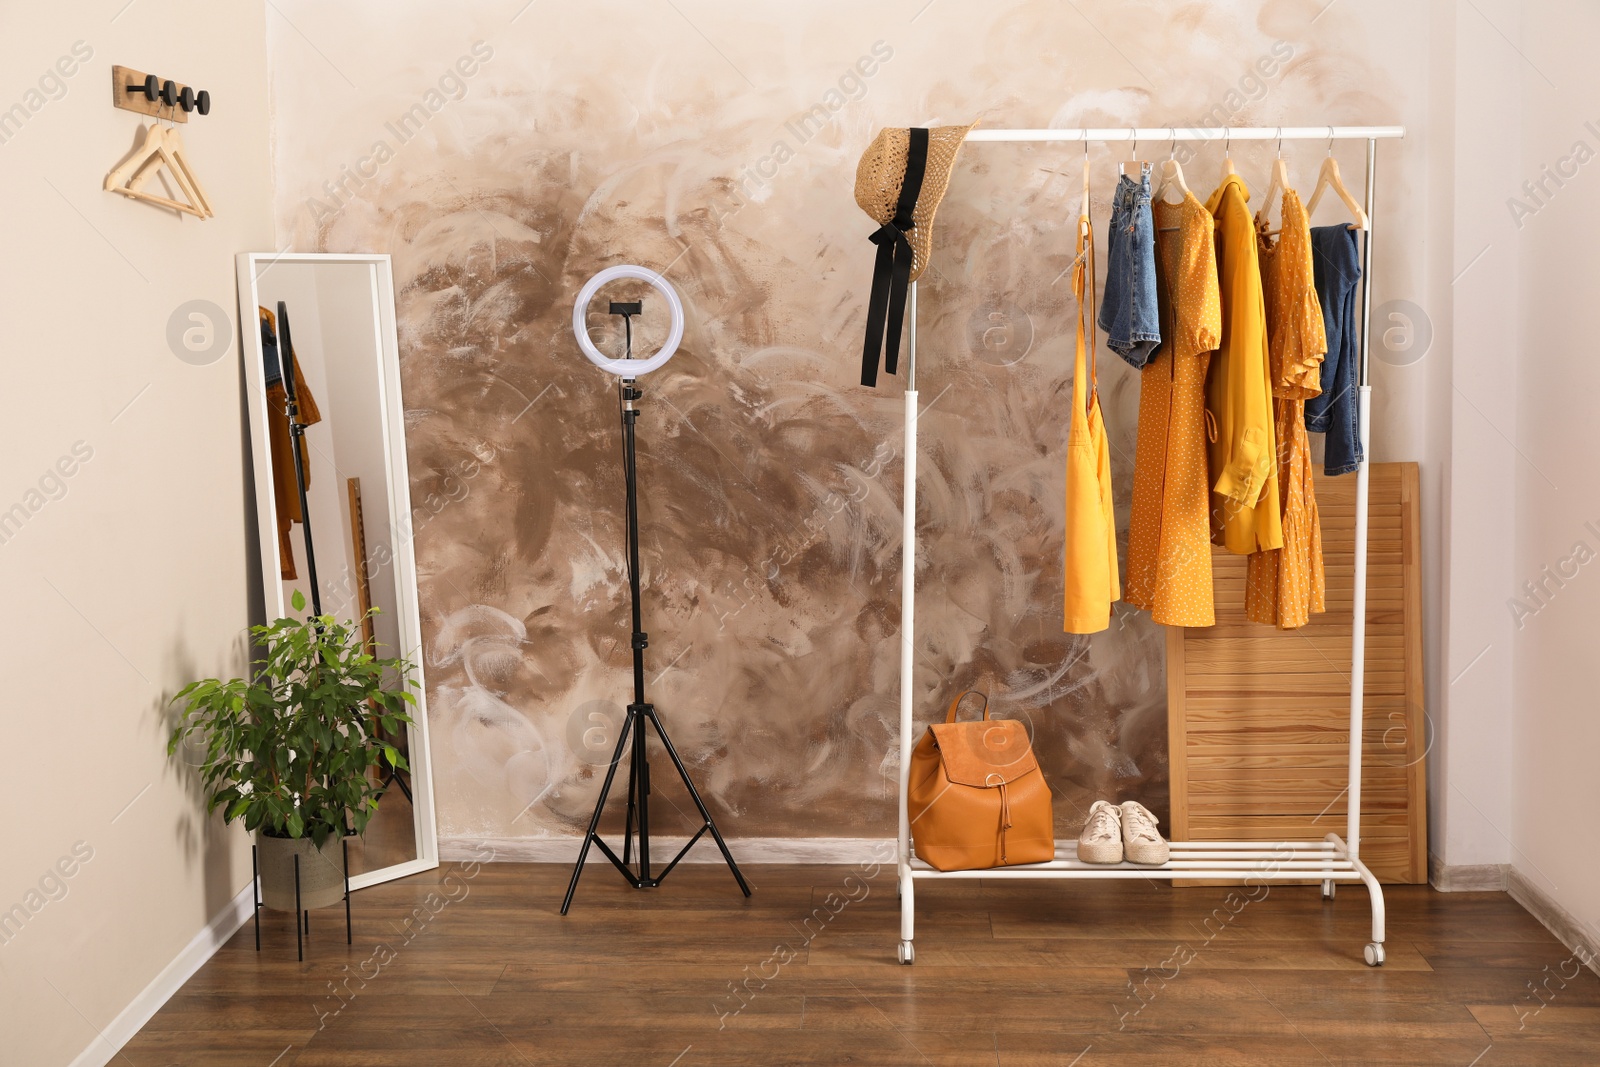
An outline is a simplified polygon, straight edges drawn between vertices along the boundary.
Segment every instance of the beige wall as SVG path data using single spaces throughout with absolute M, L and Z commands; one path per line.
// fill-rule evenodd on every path
M 1600 129 L 1600 74 L 1584 46 L 1600 35 L 1600 14 L 1592 5 L 1573 2 L 1538 5 L 1525 10 L 1515 39 L 1528 60 L 1517 66 L 1523 124 L 1513 184 L 1497 198 L 1495 241 L 1512 249 L 1520 261 L 1520 294 L 1513 323 L 1519 378 L 1514 423 L 1520 455 L 1511 481 L 1482 487 L 1503 506 L 1514 499 L 1516 545 L 1510 589 L 1499 603 L 1515 668 L 1512 702 L 1513 816 L 1507 823 L 1512 866 L 1578 920 L 1591 955 L 1600 947 L 1600 825 L 1592 816 L 1600 807 L 1600 777 L 1594 770 L 1600 735 L 1595 695 L 1600 689 L 1600 563 L 1600 466 L 1597 461 L 1595 396 L 1600 395 L 1600 350 L 1580 327 L 1600 273 Z M 1531 194 L 1522 182 L 1539 183 Z
M 25 121 L 0 144 L 0 196 L 6 205 L 0 312 L 5 332 L 5 447 L 0 453 L 0 511 L 21 503 L 28 515 L 0 544 L 0 598 L 10 614 L 0 646 L 0 748 L 7 762 L 0 776 L 0 909 L 41 905 L 0 949 L 0 1026 L 6 1063 L 55 1066 L 75 1058 L 249 880 L 246 840 L 210 827 L 164 753 L 163 705 L 179 686 L 192 678 L 242 668 L 240 638 L 256 595 L 243 455 L 237 338 L 208 365 L 188 363 L 168 348 L 169 317 L 188 300 L 208 300 L 236 336 L 233 253 L 271 247 L 270 196 L 263 6 L 181 0 L 42 5 L 5 0 L 0 16 L 0 108 L 21 102 L 63 55 L 92 53 L 58 89 L 50 78 Z M 214 110 L 183 130 L 190 156 L 217 212 L 212 220 L 182 217 L 102 191 L 103 176 L 131 148 L 139 119 L 109 106 L 111 63 L 134 66 L 211 90 Z M 64 456 L 73 473 L 58 484 L 49 473 Z M 51 869 L 65 856 L 71 875 L 57 883 Z

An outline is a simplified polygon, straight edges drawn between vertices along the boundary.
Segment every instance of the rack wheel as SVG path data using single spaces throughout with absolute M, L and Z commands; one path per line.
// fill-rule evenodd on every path
M 1384 946 L 1380 943 L 1372 942 L 1365 947 L 1364 954 L 1365 962 L 1370 966 L 1381 967 L 1385 960 L 1385 953 Z
M 913 943 L 909 940 L 900 940 L 897 953 L 899 962 L 903 965 L 911 965 L 914 961 L 914 948 Z
M 1324 880 L 1321 884 L 1321 895 L 1323 900 L 1332 900 L 1335 896 L 1336 884 L 1332 879 Z

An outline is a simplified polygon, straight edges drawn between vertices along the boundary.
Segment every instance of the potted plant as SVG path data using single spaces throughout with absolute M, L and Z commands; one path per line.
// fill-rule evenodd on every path
M 410 662 L 373 656 L 356 626 L 325 615 L 283 619 L 250 629 L 254 643 L 265 651 L 249 679 L 208 679 L 185 686 L 172 700 L 183 705 L 169 741 L 169 756 L 191 736 L 204 753 L 197 763 L 210 812 L 222 808 L 226 823 L 241 819 L 256 839 L 262 903 L 277 910 L 295 910 L 294 856 L 299 855 L 300 903 L 306 909 L 333 904 L 343 897 L 342 839 L 347 832 L 359 835 L 377 809 L 382 789 L 367 773 L 380 756 L 399 771 L 409 769 L 403 755 L 386 740 L 412 721 L 407 709 L 414 701 Z M 306 599 L 297 590 L 291 599 L 295 611 L 303 611 Z

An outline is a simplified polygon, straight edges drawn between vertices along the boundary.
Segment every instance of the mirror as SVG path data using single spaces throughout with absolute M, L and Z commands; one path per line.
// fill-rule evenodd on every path
M 270 620 L 289 614 L 296 590 L 324 613 L 345 620 L 361 620 L 369 606 L 380 609 L 369 636 L 382 656 L 402 656 L 416 665 L 414 723 L 390 742 L 405 751 L 410 770 L 391 777 L 385 766 L 370 772 L 387 785 L 365 833 L 349 845 L 351 888 L 355 889 L 438 866 L 419 616 L 391 266 L 388 255 L 243 253 L 238 259 L 240 311 L 266 612 Z M 303 512 L 288 414 L 286 336 L 292 344 L 296 409 L 304 430 L 300 452 L 306 482 Z

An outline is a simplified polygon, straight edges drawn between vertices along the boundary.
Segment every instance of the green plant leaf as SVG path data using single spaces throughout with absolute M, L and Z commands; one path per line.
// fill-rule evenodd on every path
M 405 659 L 382 659 L 369 655 L 353 625 L 328 616 L 282 618 L 251 630 L 257 649 L 248 678 L 200 680 L 187 686 L 167 745 L 174 754 L 185 739 L 199 739 L 203 757 L 197 769 L 209 809 L 221 809 L 229 822 L 242 816 L 247 828 L 283 836 L 309 836 L 320 842 L 350 826 L 357 834 L 365 826 L 382 791 L 368 775 L 378 761 L 406 770 L 406 758 L 384 738 L 393 738 L 411 717 L 402 710 L 415 702 L 413 666 Z
M 292 594 L 291 599 L 291 606 L 296 612 L 304 610 L 306 602 L 304 595 L 300 590 L 296 589 Z

